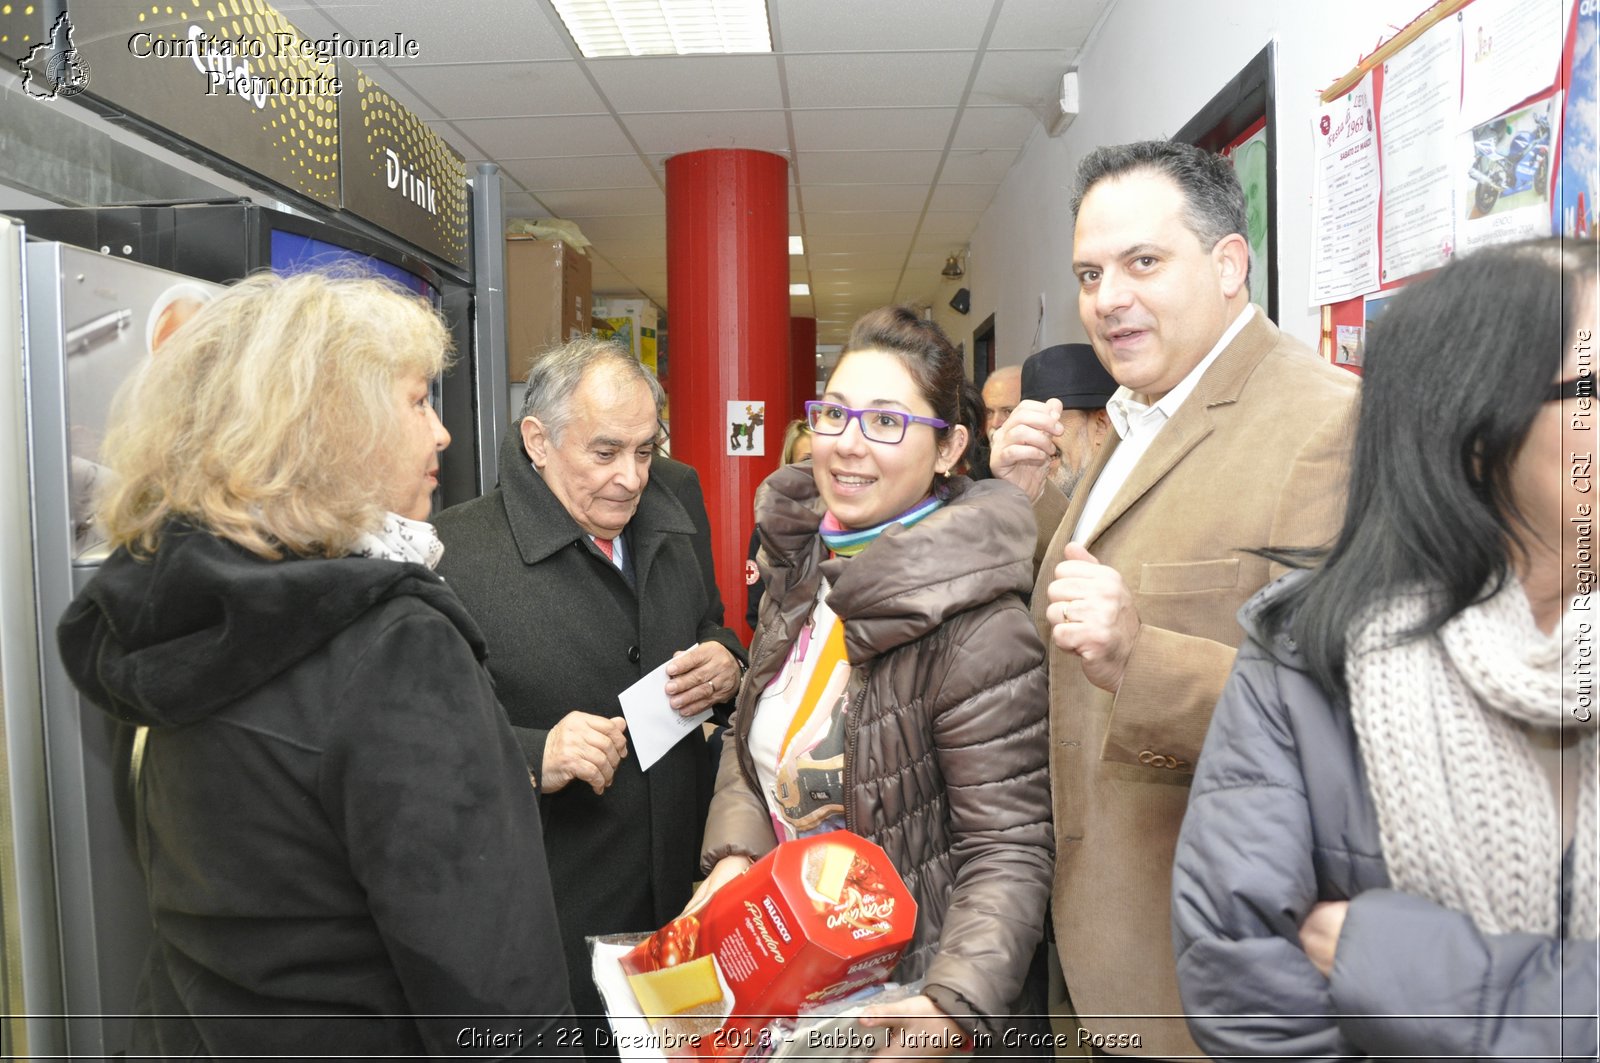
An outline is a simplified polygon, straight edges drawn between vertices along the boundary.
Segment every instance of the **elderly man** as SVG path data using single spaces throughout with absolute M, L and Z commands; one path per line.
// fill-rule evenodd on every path
M 435 518 L 446 549 L 439 571 L 458 593 L 488 641 L 488 666 L 541 798 L 547 851 L 576 1013 L 602 1014 L 584 938 L 592 934 L 653 930 L 678 915 L 690 896 L 710 786 L 708 757 L 698 728 L 643 772 L 628 745 L 617 694 L 667 661 L 672 707 L 685 714 L 733 699 L 742 672 L 743 649 L 723 622 L 723 605 L 713 577 L 707 516 L 694 470 L 657 454 L 663 394 L 654 377 L 623 348 L 584 338 L 545 354 L 532 366 L 518 432 L 501 448 L 500 487 Z M 604 1019 L 583 1031 L 591 1055 Z
M 1110 430 L 1110 421 L 1105 406 L 1117 388 L 1116 381 L 1101 364 L 1089 344 L 1074 343 L 1051 346 L 1029 356 L 1022 367 L 1021 399 L 1042 403 L 1055 398 L 1063 408 L 1059 418 L 1064 430 L 1054 440 L 1054 456 L 1048 466 L 1047 476 L 1069 501 L 1087 469 L 1090 461 Z
M 1021 371 L 1018 366 L 1002 366 L 989 374 L 982 387 L 981 394 L 985 408 L 984 429 L 990 437 L 1006 421 L 1020 401 Z
M 1281 332 L 1249 302 L 1245 204 L 1229 163 L 1186 144 L 1149 142 L 1097 149 L 1080 165 L 1073 256 L 1083 323 L 1099 358 L 1120 385 L 1107 408 L 1116 434 L 1101 447 L 1070 503 L 1045 477 L 1054 437 L 1062 431 L 1059 402 L 1023 402 L 996 436 L 993 468 L 1034 496 L 1042 549 L 1032 609 L 1050 648 L 1052 771 L 1057 858 L 1052 910 L 1059 958 L 1088 1044 L 1120 1054 L 1164 1058 L 1200 1055 L 1181 1018 L 1143 1019 L 1137 1016 L 1181 1014 L 1170 934 L 1170 879 L 1173 852 L 1201 742 L 1242 635 L 1234 616 L 1246 599 L 1279 572 L 1251 549 L 1313 547 L 1331 540 L 1341 514 L 1357 382 Z

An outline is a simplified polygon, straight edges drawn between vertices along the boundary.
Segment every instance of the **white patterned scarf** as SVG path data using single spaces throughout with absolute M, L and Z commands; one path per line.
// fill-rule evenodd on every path
M 376 532 L 363 533 L 350 552 L 351 556 L 369 557 L 422 564 L 433 570 L 443 555 L 444 547 L 431 523 L 413 520 L 391 512 L 385 514 L 381 528 Z
M 1565 617 L 1558 636 L 1539 631 L 1521 584 L 1510 576 L 1499 593 L 1452 618 L 1433 636 L 1400 641 L 1423 617 L 1430 600 L 1424 592 L 1405 593 L 1373 609 L 1354 630 L 1346 670 L 1353 720 L 1378 818 L 1383 852 L 1394 887 L 1471 916 L 1482 932 L 1556 934 L 1561 921 L 1562 817 L 1555 793 L 1530 748 L 1528 728 L 1558 734 L 1580 731 L 1570 919 L 1565 929 L 1567 938 L 1589 940 L 1597 936 L 1597 785 L 1600 730 L 1592 710 L 1580 710 L 1576 677 L 1563 675 L 1563 650 L 1569 665 L 1576 661 L 1578 626 Z

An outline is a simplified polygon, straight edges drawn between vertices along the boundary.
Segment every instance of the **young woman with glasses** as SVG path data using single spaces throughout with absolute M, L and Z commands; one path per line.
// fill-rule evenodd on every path
M 806 404 L 813 440 L 812 464 L 780 467 L 759 489 L 755 506 L 767 592 L 708 821 L 701 865 L 710 875 L 691 909 L 782 841 L 844 827 L 883 846 L 919 904 L 915 936 L 895 975 L 899 982 L 924 979 L 920 995 L 881 1009 L 870 1022 L 892 1028 L 887 1054 L 940 1055 L 979 1043 L 1001 1044 L 1041 933 L 1052 862 L 1043 650 L 1021 596 L 1030 587 L 1036 528 L 1027 497 L 1009 484 L 950 475 L 979 426 L 960 422 L 961 357 L 937 327 L 904 308 L 884 308 L 858 320 L 821 400 Z

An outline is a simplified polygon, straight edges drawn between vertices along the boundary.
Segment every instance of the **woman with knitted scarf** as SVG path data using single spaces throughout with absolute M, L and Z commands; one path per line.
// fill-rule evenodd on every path
M 1035 524 L 1026 495 L 1009 484 L 950 475 L 979 426 L 961 421 L 962 358 L 937 327 L 903 308 L 885 308 L 858 320 L 821 400 L 806 404 L 813 433 L 812 462 L 781 467 L 758 490 L 755 506 L 766 595 L 708 819 L 701 865 L 710 875 L 691 909 L 782 841 L 844 827 L 882 846 L 919 904 L 914 938 L 895 973 L 900 983 L 923 979 L 921 994 L 878 1010 L 869 1022 L 892 1029 L 886 1054 L 941 1055 L 999 1038 L 1017 1000 L 1041 933 L 1053 859 L 1042 646 L 1021 597 L 1032 583 Z
M 1250 635 L 1216 710 L 1193 788 L 1174 868 L 1174 934 L 1180 984 L 1195 1041 L 1215 1058 L 1594 1058 L 1597 1047 L 1597 756 L 1593 496 L 1587 463 L 1593 452 L 1597 245 L 1548 239 L 1482 250 L 1403 290 L 1367 338 L 1364 385 L 1343 530 L 1312 572 L 1296 572 L 1263 590 L 1240 615 Z

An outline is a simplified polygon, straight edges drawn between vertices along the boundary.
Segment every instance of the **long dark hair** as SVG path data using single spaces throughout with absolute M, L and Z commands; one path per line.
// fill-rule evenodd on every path
M 936 323 L 922 318 L 909 306 L 889 306 L 870 311 L 855 322 L 844 346 L 837 366 L 851 353 L 863 350 L 879 350 L 895 356 L 903 365 L 937 418 L 951 427 L 936 430 L 936 439 L 942 444 L 957 424 L 967 428 L 967 446 L 956 462 L 969 460 L 982 433 L 981 405 L 963 403 L 963 387 L 966 380 L 960 353 Z
M 1268 631 L 1288 630 L 1323 689 L 1342 694 L 1347 640 L 1365 609 L 1405 588 L 1424 587 L 1433 592 L 1425 617 L 1407 637 L 1429 636 L 1465 608 L 1500 589 L 1531 528 L 1513 499 L 1512 468 L 1565 355 L 1571 315 L 1584 308 L 1585 287 L 1594 287 L 1596 244 L 1546 239 L 1493 247 L 1455 260 L 1434 277 L 1405 287 L 1367 331 L 1364 349 L 1364 377 L 1344 523 L 1325 559 L 1306 551 L 1265 551 L 1276 559 L 1301 568 L 1322 559 L 1320 571 L 1264 608 L 1261 618 Z

